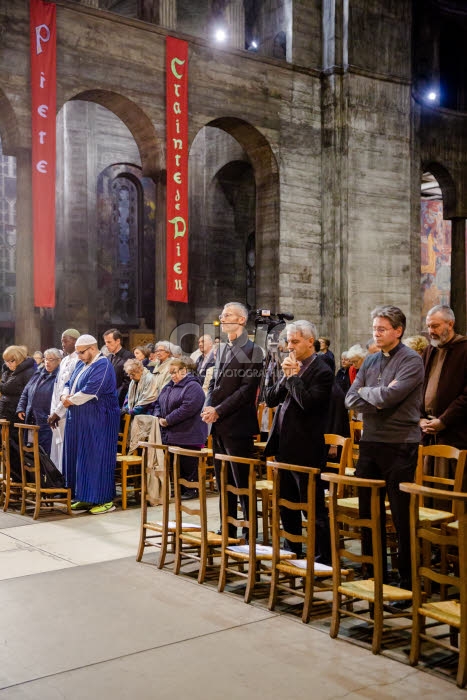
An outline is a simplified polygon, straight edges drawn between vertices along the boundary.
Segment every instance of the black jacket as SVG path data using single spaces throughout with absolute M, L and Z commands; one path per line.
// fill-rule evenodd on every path
M 129 359 L 134 359 L 134 354 L 124 348 L 122 348 L 115 354 L 110 354 L 108 358 L 115 369 L 118 398 L 120 407 L 122 407 L 130 384 L 130 378 L 123 369 L 124 363 Z
M 36 371 L 37 366 L 33 358 L 27 357 L 24 361 L 19 364 L 14 371 L 10 371 L 4 363 L 0 385 L 0 391 L 1 395 L 0 402 L 0 418 L 4 418 L 13 423 L 16 419 L 16 408 L 24 388 L 30 379 Z
M 325 451 L 324 436 L 329 404 L 334 377 L 330 368 L 322 356 L 318 354 L 301 376 L 283 377 L 266 391 L 265 399 L 269 407 L 278 406 L 265 450 L 265 456 L 273 455 L 279 460 L 293 464 L 321 468 L 325 465 Z M 290 400 L 281 417 L 281 404 L 284 403 L 289 395 Z
M 221 344 L 217 355 L 212 379 L 209 387 L 205 406 L 214 406 L 219 416 L 218 420 L 214 423 L 215 432 L 221 435 L 228 435 L 233 438 L 250 437 L 259 432 L 256 408 L 256 396 L 263 369 L 263 354 L 260 347 L 251 342 L 245 334 L 233 342 L 231 351 L 228 344 Z

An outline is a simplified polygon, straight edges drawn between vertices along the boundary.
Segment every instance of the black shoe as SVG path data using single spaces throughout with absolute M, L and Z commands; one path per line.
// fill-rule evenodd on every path
M 392 602 L 383 604 L 383 608 L 388 612 L 395 614 L 399 613 L 403 611 L 412 606 L 412 600 L 410 599 L 403 600 L 393 601 Z
M 198 498 L 198 490 L 196 489 L 187 489 L 181 496 L 181 500 L 189 500 Z

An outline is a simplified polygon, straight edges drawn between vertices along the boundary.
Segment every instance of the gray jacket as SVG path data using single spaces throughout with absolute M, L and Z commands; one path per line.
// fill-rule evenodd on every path
M 367 356 L 346 396 L 345 403 L 346 407 L 363 413 L 364 427 L 361 440 L 368 441 L 395 443 L 419 443 L 421 438 L 421 431 L 419 425 L 424 371 L 422 358 L 413 350 L 401 343 L 389 353 L 389 358 L 385 357 L 381 351 Z M 394 385 L 388 386 L 394 381 Z

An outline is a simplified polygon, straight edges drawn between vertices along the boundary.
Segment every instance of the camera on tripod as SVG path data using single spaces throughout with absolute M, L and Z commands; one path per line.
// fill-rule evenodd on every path
M 286 321 L 290 321 L 294 319 L 294 315 L 290 313 L 280 313 L 276 314 L 272 313 L 270 309 L 258 309 L 250 313 L 254 315 L 255 331 L 255 343 L 259 345 L 268 356 L 272 348 L 277 349 L 280 333 L 286 328 Z

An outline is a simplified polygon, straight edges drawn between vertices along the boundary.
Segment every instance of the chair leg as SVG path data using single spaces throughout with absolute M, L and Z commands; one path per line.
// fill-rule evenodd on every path
M 225 587 L 226 579 L 226 573 L 228 553 L 222 552 L 221 557 L 221 561 L 219 577 L 218 586 L 218 592 L 223 592 Z
M 380 653 L 382 643 L 383 627 L 383 609 L 375 605 L 374 614 L 374 624 L 372 644 L 372 653 L 376 654 Z
M 22 489 L 22 493 L 21 508 L 20 514 L 23 515 L 26 513 L 26 494 L 24 489 Z
M 459 630 L 459 655 L 457 675 L 456 681 L 459 688 L 464 688 L 467 683 L 467 641 L 466 634 L 465 630 Z
M 180 539 L 176 537 L 175 559 L 174 562 L 174 574 L 178 575 L 180 571 L 181 563 L 181 544 Z
M 144 545 L 146 537 L 146 528 L 142 525 L 140 529 L 140 537 L 139 544 L 136 557 L 136 562 L 140 562 L 142 558 L 144 550 Z
M 208 554 L 207 549 L 203 542 L 200 549 L 200 563 L 198 575 L 198 583 L 201 584 L 204 582 L 206 571 Z
M 418 665 L 420 653 L 420 635 L 422 624 L 422 616 L 416 612 L 415 606 L 414 608 L 412 622 L 412 633 L 410 654 L 409 661 L 410 665 L 414 666 Z
M 41 492 L 36 489 L 35 494 L 35 508 L 33 518 L 35 521 L 39 516 L 41 505 Z
M 330 630 L 330 634 L 331 638 L 335 638 L 338 636 L 340 625 L 340 619 L 341 615 L 340 610 L 342 603 L 342 594 L 338 594 L 333 596 L 332 607 L 332 616 Z
M 304 603 L 302 613 L 302 621 L 306 624 L 308 623 L 311 615 L 311 611 L 313 599 L 314 588 L 313 583 L 313 579 L 308 579 L 305 581 L 304 592 Z
M 5 498 L 3 506 L 3 511 L 6 512 L 8 508 L 10 497 L 10 485 L 7 480 L 5 490 Z
M 158 564 L 158 568 L 161 569 L 164 567 L 165 561 L 168 545 L 168 538 L 169 536 L 167 528 L 164 523 L 162 534 L 161 532 L 160 555 Z
M 277 587 L 278 573 L 277 568 L 273 565 L 271 575 L 271 581 L 269 597 L 268 602 L 268 610 L 274 610 L 276 604 L 277 596 Z
M 250 565 L 248 569 L 247 583 L 245 592 L 244 601 L 246 603 L 250 603 L 255 585 L 257 572 L 256 570 L 256 566 L 252 566 Z
M 128 466 L 126 462 L 122 461 L 122 498 L 122 510 L 125 510 L 127 507 L 127 484 Z

